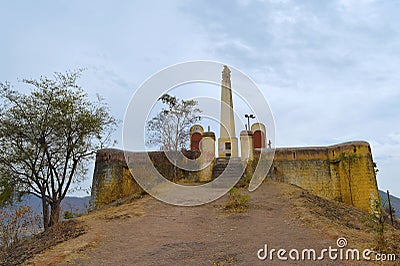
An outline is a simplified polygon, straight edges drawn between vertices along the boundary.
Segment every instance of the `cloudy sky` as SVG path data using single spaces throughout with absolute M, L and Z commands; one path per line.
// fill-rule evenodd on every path
M 131 95 L 149 76 L 170 65 L 189 60 L 209 60 L 222 62 L 236 67 L 251 77 L 259 86 L 270 104 L 275 120 L 277 146 L 290 146 L 327 145 L 353 140 L 367 140 L 372 146 L 373 155 L 379 169 L 378 180 L 380 189 L 388 190 L 400 197 L 400 184 L 398 172 L 400 163 L 400 26 L 400 1 L 381 1 L 364 0 L 310 1 L 271 0 L 259 1 L 51 1 L 33 1 L 9 1 L 2 3 L 0 22 L 0 81 L 7 80 L 23 90 L 17 79 L 33 78 L 83 67 L 87 68 L 79 84 L 93 96 L 98 92 L 109 102 L 113 115 L 122 120 Z M 121 148 L 121 128 L 114 134 Z

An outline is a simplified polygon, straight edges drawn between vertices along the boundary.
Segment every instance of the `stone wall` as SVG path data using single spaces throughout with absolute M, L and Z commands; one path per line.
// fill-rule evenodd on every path
M 378 199 L 378 191 L 370 145 L 366 142 L 350 142 L 327 147 L 287 148 L 276 148 L 274 161 L 268 175 L 269 178 L 296 185 L 305 189 L 316 195 L 329 199 L 333 199 L 356 207 L 366 211 L 371 211 L 374 204 L 374 200 Z
M 283 148 L 276 148 L 274 161 L 267 177 L 276 180 L 296 185 L 324 198 L 340 201 L 366 211 L 371 211 L 375 199 L 378 199 L 378 192 L 370 145 L 366 142 L 351 142 L 327 147 Z M 97 151 L 95 169 L 93 177 L 91 201 L 91 207 L 96 208 L 120 198 L 134 194 L 142 191 L 130 174 L 123 151 L 114 149 L 106 149 Z M 188 172 L 177 169 L 168 161 L 163 152 L 151 152 L 147 154 L 159 172 L 164 176 L 176 181 L 183 178 L 195 181 L 205 179 L 201 175 L 212 171 L 194 172 Z M 128 157 L 128 164 L 130 160 L 141 161 L 146 153 L 131 153 Z M 199 157 L 199 151 L 194 152 L 185 152 L 185 156 L 192 159 Z M 255 158 L 260 157 L 256 151 Z
M 95 209 L 119 199 L 138 193 L 142 193 L 143 191 L 133 178 L 129 170 L 127 163 L 135 161 L 136 163 L 145 162 L 148 155 L 159 173 L 171 181 L 175 181 L 183 179 L 191 181 L 198 181 L 202 179 L 201 175 L 207 171 L 191 172 L 185 171 L 178 168 L 171 164 L 163 152 L 126 153 L 128 159 L 126 162 L 124 151 L 116 149 L 102 149 L 97 151 L 91 191 L 90 209 Z M 184 151 L 184 155 L 189 159 L 197 159 L 200 155 L 200 151 Z M 143 169 L 144 174 L 150 171 Z

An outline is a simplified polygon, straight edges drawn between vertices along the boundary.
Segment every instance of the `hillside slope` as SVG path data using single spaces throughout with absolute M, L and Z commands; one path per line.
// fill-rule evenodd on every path
M 166 204 L 148 196 L 134 202 L 93 212 L 76 220 L 87 225 L 87 233 L 62 243 L 38 255 L 26 262 L 26 265 L 264 265 L 268 264 L 287 265 L 288 261 L 279 261 L 276 256 L 271 260 L 260 261 L 257 257 L 257 252 L 267 244 L 269 249 L 314 249 L 319 252 L 325 248 L 337 248 L 336 240 L 340 237 L 345 237 L 348 244 L 345 248 L 357 248 L 361 250 L 374 247 L 374 235 L 368 223 L 371 216 L 352 207 L 342 204 L 321 199 L 310 194 L 299 188 L 286 184 L 267 181 L 249 196 L 250 207 L 246 213 L 230 213 L 223 209 L 228 199 L 228 195 L 212 203 L 196 207 L 179 207 Z M 326 255 L 324 261 L 290 261 L 290 265 L 359 265 L 360 261 L 333 261 Z M 392 228 L 386 236 L 389 241 L 390 251 L 399 254 L 399 247 L 395 244 L 400 242 L 400 232 Z M 386 265 L 393 265 L 392 261 Z
M 396 216 L 400 216 L 400 198 L 396 197 L 392 195 L 390 195 L 390 198 L 391 204 L 395 211 Z M 387 196 L 386 192 L 379 190 L 379 194 L 382 199 L 382 205 L 387 205 L 388 203 Z
M 80 213 L 87 213 L 87 208 L 88 210 L 90 196 L 82 197 L 66 196 L 63 200 L 61 204 L 61 214 L 65 211 L 75 212 Z M 42 211 L 42 209 L 41 200 L 37 197 L 29 194 L 22 196 L 21 202 L 17 202 L 16 206 L 20 205 L 29 206 L 34 214 L 41 215 Z

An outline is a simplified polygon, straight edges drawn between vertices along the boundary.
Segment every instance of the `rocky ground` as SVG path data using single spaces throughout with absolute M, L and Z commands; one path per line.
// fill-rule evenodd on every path
M 259 260 L 256 253 L 267 244 L 269 248 L 290 250 L 315 249 L 318 253 L 325 248 L 337 248 L 337 238 L 344 237 L 347 241 L 346 248 L 357 248 L 361 250 L 375 247 L 374 234 L 371 224 L 371 216 L 352 207 L 319 198 L 291 185 L 267 181 L 254 192 L 249 193 L 249 209 L 241 213 L 226 211 L 224 207 L 230 197 L 226 196 L 212 203 L 196 207 L 179 207 L 165 204 L 149 196 L 144 197 L 133 202 L 103 209 L 73 220 L 79 236 L 60 243 L 26 260 L 24 265 L 288 265 L 364 265 L 366 261 L 330 260 L 327 254 L 324 261 L 280 261 L 275 253 L 273 260 Z M 387 251 L 399 255 L 400 231 L 387 226 Z M 399 265 L 400 258 L 395 262 L 388 262 L 383 265 Z M 375 261 L 370 263 L 381 265 Z

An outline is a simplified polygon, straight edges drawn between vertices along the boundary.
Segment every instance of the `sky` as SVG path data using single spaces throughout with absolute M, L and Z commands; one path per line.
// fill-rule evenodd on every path
M 4 1 L 1 8 L 0 27 L 0 82 L 9 81 L 18 89 L 25 90 L 19 80 L 26 78 L 38 78 L 42 75 L 50 76 L 55 72 L 63 72 L 70 69 L 87 68 L 79 82 L 92 98 L 98 93 L 108 102 L 114 116 L 122 120 L 132 94 L 149 77 L 167 66 L 186 61 L 207 60 L 222 62 L 235 67 L 248 75 L 259 87 L 267 99 L 274 116 L 276 131 L 275 141 L 277 147 L 327 145 L 354 140 L 365 140 L 371 144 L 373 156 L 379 170 L 377 177 L 379 188 L 400 196 L 400 184 L 398 173 L 400 162 L 400 52 L 400 1 L 389 0 L 385 1 L 362 0 L 310 1 L 273 0 L 257 1 L 88 1 L 67 0 L 54 1 L 39 0 L 35 1 Z M 113 135 L 118 142 L 117 147 L 122 148 L 122 124 Z M 91 182 L 90 176 L 83 186 L 89 187 Z

